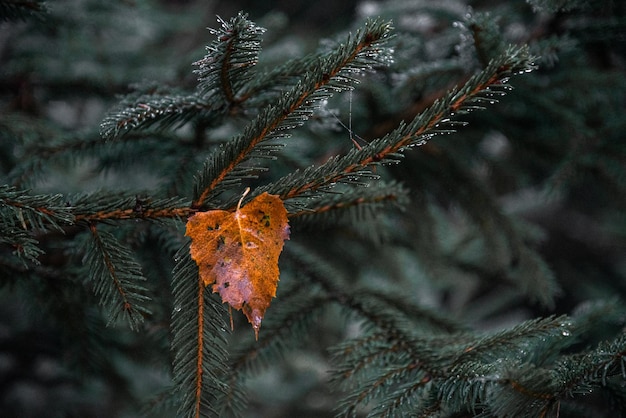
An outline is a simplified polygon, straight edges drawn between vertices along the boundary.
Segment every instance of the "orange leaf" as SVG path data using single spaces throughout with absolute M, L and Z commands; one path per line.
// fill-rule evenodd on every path
M 240 202 L 235 212 L 216 210 L 197 213 L 189 218 L 186 227 L 186 235 L 191 237 L 190 255 L 199 267 L 199 274 L 205 286 L 213 284 L 213 292 L 219 292 L 223 301 L 246 315 L 258 339 L 258 333 L 264 314 L 276 292 L 279 277 L 278 258 L 283 248 L 284 240 L 289 239 L 289 229 L 286 210 L 279 196 L 263 193 L 242 207 Z

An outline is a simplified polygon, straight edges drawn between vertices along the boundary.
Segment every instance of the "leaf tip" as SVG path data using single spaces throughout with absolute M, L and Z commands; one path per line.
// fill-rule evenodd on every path
M 255 340 L 258 341 L 258 337 L 261 324 L 263 318 L 264 310 L 259 309 L 257 308 L 253 308 L 249 305 L 244 305 L 242 310 L 250 323 L 251 324 L 255 334 Z

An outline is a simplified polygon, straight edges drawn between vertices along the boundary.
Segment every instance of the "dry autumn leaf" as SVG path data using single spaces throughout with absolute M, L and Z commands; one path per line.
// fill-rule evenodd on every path
M 191 237 L 190 255 L 199 267 L 199 274 L 205 286 L 213 284 L 213 292 L 219 292 L 223 301 L 238 310 L 242 310 L 252 325 L 257 337 L 264 314 L 276 292 L 279 277 L 278 258 L 283 248 L 284 240 L 289 239 L 289 229 L 286 210 L 279 196 L 263 193 L 242 207 L 238 206 L 235 212 L 216 210 L 197 213 L 189 218 L 186 227 L 186 235 Z

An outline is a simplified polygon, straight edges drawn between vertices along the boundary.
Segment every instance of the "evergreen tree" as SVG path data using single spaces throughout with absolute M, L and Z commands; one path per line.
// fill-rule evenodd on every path
M 255 9 L 219 19 L 215 29 L 203 30 L 214 10 L 202 3 L 64 1 L 51 2 L 0 0 L 0 69 L 0 168 L 4 180 L 0 190 L 0 342 L 0 406 L 3 416 L 149 416 L 590 417 L 623 416 L 626 409 L 626 342 L 623 299 L 626 289 L 626 148 L 625 5 L 610 1 L 552 0 L 519 2 L 413 1 L 361 2 L 347 27 L 313 46 L 282 13 Z M 279 260 L 280 283 L 256 337 L 243 315 L 230 309 L 201 279 L 185 229 L 189 217 L 212 211 L 236 212 L 266 192 L 279 197 L 287 211 L 291 233 Z

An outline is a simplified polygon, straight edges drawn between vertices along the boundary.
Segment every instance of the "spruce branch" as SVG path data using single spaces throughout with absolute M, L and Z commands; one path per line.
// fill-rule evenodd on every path
M 246 96 L 249 97 L 249 101 L 260 107 L 264 107 L 275 101 L 286 91 L 290 90 L 300 82 L 302 75 L 315 71 L 319 68 L 319 64 L 325 53 L 320 52 L 305 55 L 301 57 L 293 58 L 283 64 L 261 72 L 255 77 L 251 79 L 246 91 Z
M 0 242 L 13 248 L 15 253 L 21 260 L 25 259 L 37 265 L 39 264 L 38 257 L 46 252 L 39 245 L 37 234 L 45 233 L 52 230 L 63 232 L 65 227 L 74 224 L 75 218 L 71 207 L 66 204 L 61 194 L 48 195 L 40 194 L 34 195 L 25 190 L 21 190 L 8 185 L 0 185 L 0 229 L 1 233 Z
M 369 415 L 373 417 L 389 418 L 394 417 L 402 418 L 409 415 L 413 417 L 428 417 L 435 416 L 434 412 L 441 406 L 441 403 L 434 398 L 433 392 L 432 378 L 428 375 L 419 375 L 414 376 L 407 373 L 388 395 L 382 399 L 380 403 L 373 408 Z M 411 370 L 411 365 L 407 368 Z
M 419 306 L 408 300 L 405 295 L 400 294 L 393 292 L 386 292 L 378 290 L 361 290 L 355 293 L 355 297 L 366 300 L 369 299 L 380 304 L 386 305 L 385 309 L 393 309 L 411 321 L 416 328 L 424 329 L 434 334 L 456 334 L 468 331 L 467 327 L 462 323 L 453 320 L 440 314 L 440 313 L 426 307 Z
M 255 74 L 254 70 L 258 60 L 258 56 L 261 49 L 262 34 L 266 31 L 248 19 L 246 14 L 240 12 L 237 16 L 232 18 L 227 22 L 218 16 L 218 22 L 222 24 L 220 29 L 208 29 L 216 38 L 207 48 L 208 54 L 201 60 L 194 63 L 199 68 L 194 71 L 198 76 L 198 89 L 201 96 L 220 103 L 219 107 L 232 107 L 245 100 L 250 95 L 243 92 Z
M 581 395 L 585 395 L 596 389 L 602 390 L 608 384 L 608 380 L 615 376 L 626 378 L 624 371 L 626 366 L 626 339 L 623 333 L 613 341 L 601 343 L 598 347 L 590 352 L 563 356 L 554 363 L 541 366 L 527 362 L 521 357 L 510 355 L 486 362 L 478 360 L 471 360 L 455 366 L 450 370 L 450 377 L 440 382 L 439 398 L 446 401 L 452 410 L 458 410 L 461 405 L 470 410 L 486 408 L 496 416 L 514 416 L 525 417 L 548 416 L 560 402 Z M 522 343 L 521 347 L 526 350 L 530 345 Z M 534 324 L 526 323 L 521 325 L 534 327 Z
M 542 417 L 552 416 L 557 411 L 559 402 L 553 395 L 555 383 L 551 370 L 525 363 L 524 364 L 510 365 L 503 370 L 501 384 L 488 394 L 487 402 L 493 414 L 497 416 Z
M 484 105 L 497 103 L 497 98 L 505 94 L 511 88 L 506 84 L 512 75 L 528 72 L 534 70 L 533 59 L 528 52 L 528 48 L 511 46 L 503 54 L 492 60 L 486 68 L 474 76 L 462 87 L 451 91 L 408 124 L 403 122 L 395 130 L 381 138 L 376 139 L 359 149 L 353 149 L 343 156 L 332 157 L 325 163 L 317 167 L 312 167 L 289 174 L 275 182 L 260 189 L 258 193 L 263 191 L 280 195 L 282 199 L 291 199 L 302 195 L 307 196 L 316 191 L 338 182 L 352 183 L 362 176 L 372 175 L 367 166 L 395 163 L 407 147 L 423 145 L 436 135 L 454 133 L 456 127 L 466 123 L 456 120 L 458 116 L 484 109 Z
M 391 333 L 383 329 L 341 345 L 334 350 L 336 360 L 340 366 L 334 371 L 334 376 L 349 391 L 341 410 L 346 417 L 355 412 L 359 405 L 375 400 L 386 407 L 377 409 L 371 416 L 401 416 L 413 410 L 407 406 L 418 399 L 427 398 L 432 390 L 438 391 L 438 396 L 443 402 L 439 407 L 456 411 L 466 408 L 473 411 L 487 404 L 494 394 L 512 389 L 520 398 L 535 393 L 533 389 L 520 380 L 526 374 L 517 372 L 521 364 L 525 364 L 529 342 L 533 339 L 540 341 L 549 338 L 565 338 L 563 324 L 567 322 L 565 316 L 527 321 L 511 329 L 482 336 L 462 331 L 450 334 L 425 338 L 397 330 Z M 549 384 L 546 380 L 537 380 L 539 369 L 528 382 Z M 548 399 L 550 395 L 537 392 L 538 399 Z M 498 416 L 518 416 L 507 412 Z M 398 390 L 398 385 L 406 390 Z M 563 379 L 554 379 L 557 383 Z
M 563 316 L 557 317 L 549 317 L 529 320 L 500 332 L 495 333 L 487 336 L 466 346 L 463 351 L 455 361 L 456 364 L 461 364 L 466 361 L 474 359 L 480 359 L 484 361 L 496 359 L 503 356 L 510 355 L 519 349 L 520 344 L 527 344 L 533 340 L 544 339 L 549 337 L 556 338 L 561 338 L 568 337 L 571 331 L 569 329 L 571 324 L 567 317 Z
M 448 377 L 441 378 L 436 382 L 437 397 L 442 400 L 441 407 L 451 411 L 469 410 L 475 413 L 485 406 L 489 391 L 498 390 L 498 385 L 502 384 L 501 373 L 507 368 L 511 368 L 520 367 L 520 362 L 514 359 L 510 359 L 505 357 L 495 362 L 468 361 L 453 368 Z
M 147 289 L 141 284 L 146 280 L 141 271 L 141 266 L 136 262 L 130 249 L 126 248 L 109 232 L 98 229 L 93 223 L 90 227 L 91 239 L 84 254 L 83 262 L 90 274 L 94 285 L 94 292 L 99 299 L 99 303 L 108 312 L 108 324 L 114 323 L 122 315 L 133 330 L 138 330 L 139 326 L 144 320 L 144 315 L 151 313 L 144 304 L 151 299 L 147 294 Z
M 190 122 L 196 118 L 222 115 L 238 103 L 244 101 L 246 97 L 237 97 L 254 74 L 253 70 L 257 63 L 260 50 L 261 36 L 265 30 L 257 26 L 247 18 L 245 14 L 240 13 L 227 22 L 217 17 L 222 26 L 220 30 L 210 29 L 211 34 L 217 38 L 207 48 L 208 54 L 202 59 L 193 64 L 199 67 L 194 71 L 198 76 L 198 84 L 195 92 L 189 93 L 168 90 L 151 83 L 137 86 L 135 92 L 126 96 L 115 108 L 110 111 L 101 124 L 101 136 L 106 139 L 113 139 L 132 130 L 143 129 L 156 125 L 161 129 Z
M 354 213 L 354 218 L 358 218 L 364 210 L 377 211 L 383 206 L 394 205 L 402 207 L 407 203 L 409 191 L 401 184 L 394 182 L 387 183 L 383 182 L 376 182 L 362 188 L 347 188 L 341 192 L 320 194 L 310 199 L 299 201 L 295 199 L 288 202 L 289 218 L 302 223 L 313 222 L 316 226 L 323 225 L 326 220 L 334 220 L 339 215 L 349 212 Z
M 435 351 L 429 347 L 427 338 L 411 342 L 410 338 L 403 339 L 401 335 L 396 332 L 388 333 L 383 330 L 335 347 L 333 351 L 334 361 L 337 365 L 333 373 L 332 380 L 340 384 L 340 388 L 346 391 L 346 395 L 338 408 L 342 416 L 353 416 L 359 407 L 375 400 L 383 400 L 394 387 L 411 382 L 416 385 L 413 391 L 416 396 L 421 397 L 428 389 L 430 380 L 445 373 L 439 368 L 444 364 L 438 364 Z
M 159 198 L 147 196 L 131 195 L 127 193 L 110 193 L 97 192 L 75 196 L 70 198 L 75 221 L 92 222 L 99 222 L 117 220 L 144 219 L 149 220 L 176 219 L 186 219 L 191 213 L 189 201 L 180 197 Z
M 50 173 L 54 173 L 53 168 L 59 166 L 74 166 L 79 160 L 93 162 L 93 173 L 111 169 L 127 169 L 129 165 L 138 166 L 140 161 L 153 168 L 153 172 L 163 175 L 170 170 L 163 166 L 169 159 L 143 159 L 146 153 L 157 152 L 174 157 L 192 148 L 189 142 L 173 140 L 171 136 L 153 132 L 139 132 L 127 135 L 124 142 L 104 142 L 98 133 L 90 130 L 82 132 L 69 132 L 55 125 L 24 117 L 0 117 L 0 135 L 12 138 L 22 157 L 19 164 L 12 166 L 7 176 L 7 183 L 23 189 L 35 186 Z
M 282 303 L 275 307 L 271 317 L 268 317 L 263 326 L 263 334 L 259 341 L 251 342 L 240 347 L 231 359 L 231 365 L 228 378 L 226 382 L 228 390 L 217 404 L 221 407 L 219 416 L 233 415 L 240 417 L 247 404 L 247 400 L 243 386 L 245 378 L 257 374 L 262 370 L 269 367 L 284 356 L 286 350 L 304 346 L 311 328 L 329 305 L 327 298 L 319 294 L 310 294 L 311 289 L 307 287 L 301 287 L 301 291 L 291 297 L 280 296 Z
M 366 405 L 373 400 L 379 398 L 384 398 L 384 394 L 392 387 L 396 387 L 400 386 L 399 397 L 393 397 L 396 399 L 385 399 L 379 403 L 378 407 L 373 409 L 368 415 L 372 417 L 383 416 L 401 416 L 395 415 L 397 408 L 397 403 L 401 402 L 403 397 L 413 395 L 418 391 L 423 391 L 428 383 L 431 379 L 430 375 L 422 370 L 418 364 L 409 359 L 400 360 L 392 355 L 395 353 L 386 353 L 384 361 L 389 362 L 383 374 L 367 378 L 361 378 L 362 390 L 352 392 L 352 394 L 343 399 L 339 406 L 343 416 L 355 416 L 357 411 L 358 406 Z M 417 382 L 412 391 L 406 391 L 402 384 L 404 382 Z
M 250 81 L 247 95 L 256 106 L 263 107 L 275 101 L 286 92 L 295 87 L 301 80 L 303 75 L 318 72 L 320 68 L 320 63 L 327 59 L 333 50 L 346 48 L 346 40 L 349 44 L 356 38 L 350 34 L 346 39 L 344 35 L 326 45 L 318 51 L 299 57 L 293 58 L 283 64 L 260 73 Z M 357 76 L 365 70 L 389 65 L 392 60 L 393 48 L 386 46 L 394 35 L 388 34 L 380 39 L 378 51 L 373 44 L 370 49 L 373 53 L 368 57 L 373 60 L 370 65 L 360 69 L 355 68 L 343 74 L 342 81 L 349 84 L 347 90 L 352 90 L 360 81 Z M 366 21 L 365 26 L 373 26 L 380 23 L 379 19 Z M 335 92 L 341 92 L 347 89 L 341 88 Z
M 6 245 L 14 249 L 14 253 L 19 257 L 23 264 L 22 267 L 25 267 L 24 258 L 38 266 L 39 263 L 38 257 L 44 253 L 44 250 L 38 245 L 39 243 L 33 236 L 23 229 L 8 225 L 4 224 L 0 224 L 0 244 Z M 14 271 L 15 267 L 8 267 Z
M 569 355 L 562 358 L 557 361 L 554 368 L 561 383 L 559 393 L 559 397 L 571 396 L 582 393 L 587 393 L 594 388 L 600 388 L 607 385 L 610 379 L 617 376 L 626 379 L 626 334 L 622 333 L 611 341 L 604 341 L 591 351 L 586 353 Z
M 28 191 L 20 190 L 8 185 L 0 185 L 0 221 L 4 225 L 12 227 L 20 227 L 25 230 L 31 230 L 35 229 L 44 231 L 52 228 L 61 231 L 63 226 L 73 224 L 75 220 L 72 210 L 64 201 L 63 196 L 59 194 L 51 195 L 31 195 Z
M 376 328 L 398 331 L 399 334 L 402 334 L 400 323 L 404 321 L 396 312 L 383 309 L 370 309 L 366 301 L 362 301 L 343 289 L 340 284 L 342 274 L 330 264 L 321 259 L 322 258 L 310 250 L 306 250 L 297 244 L 292 242 L 285 250 L 298 260 L 298 270 L 301 274 L 306 275 L 311 282 L 316 284 L 328 295 L 329 299 L 348 311 L 354 313 L 367 320 Z
M 208 158 L 203 169 L 197 174 L 192 207 L 199 208 L 225 190 L 230 189 L 240 183 L 243 179 L 255 177 L 256 168 L 242 165 L 251 159 L 260 157 L 267 158 L 280 147 L 273 143 L 264 144 L 267 140 L 285 137 L 288 131 L 301 125 L 311 116 L 314 109 L 334 92 L 350 89 L 352 80 L 349 75 L 367 70 L 387 57 L 382 45 L 389 37 L 391 27 L 388 22 L 370 21 L 364 28 L 351 37 L 338 49 L 320 57 L 315 66 L 316 71 L 303 74 L 300 80 L 291 90 L 284 93 L 277 102 L 262 109 L 258 116 L 244 129 L 244 133 L 230 141 L 221 149 Z
M 389 303 L 388 299 L 373 292 L 362 291 L 346 292 L 339 282 L 342 275 L 310 251 L 302 251 L 292 242 L 287 251 L 294 254 L 298 262 L 298 272 L 320 287 L 334 303 L 358 318 L 367 320 L 365 327 L 369 332 L 364 336 L 337 346 L 332 351 L 336 367 L 333 371 L 332 381 L 349 392 L 338 407 L 341 415 L 351 416 L 360 405 L 383 396 L 389 389 L 405 380 L 422 382 L 427 387 L 426 383 L 435 376 L 441 376 L 443 360 L 437 357 L 437 353 L 428 338 L 417 338 L 414 334 L 414 323 L 401 314 L 402 310 L 412 312 L 400 303 Z M 445 333 L 450 329 L 455 330 L 459 325 L 446 324 L 436 315 L 420 309 L 421 320 L 434 326 Z M 453 336 L 446 339 L 446 345 L 450 345 L 451 340 L 462 340 L 458 332 L 454 332 Z M 462 350 L 457 344 L 457 352 Z
M 221 379 L 227 373 L 226 368 L 228 355 L 225 349 L 227 326 L 224 320 L 224 307 L 210 296 L 198 274 L 197 266 L 190 257 L 187 246 L 182 246 L 175 257 L 176 263 L 172 276 L 172 292 L 174 299 L 171 324 L 173 336 L 171 346 L 174 353 L 173 368 L 173 377 L 179 401 L 178 416 L 185 417 L 218 416 L 214 401 L 227 390 Z
M 136 96 L 132 95 L 125 98 L 105 116 L 100 126 L 100 136 L 107 140 L 114 139 L 135 130 L 146 129 L 156 125 L 159 129 L 164 129 L 190 122 L 200 115 L 216 110 L 214 104 L 197 94 L 174 93 L 170 92 L 164 93 L 159 92 Z

